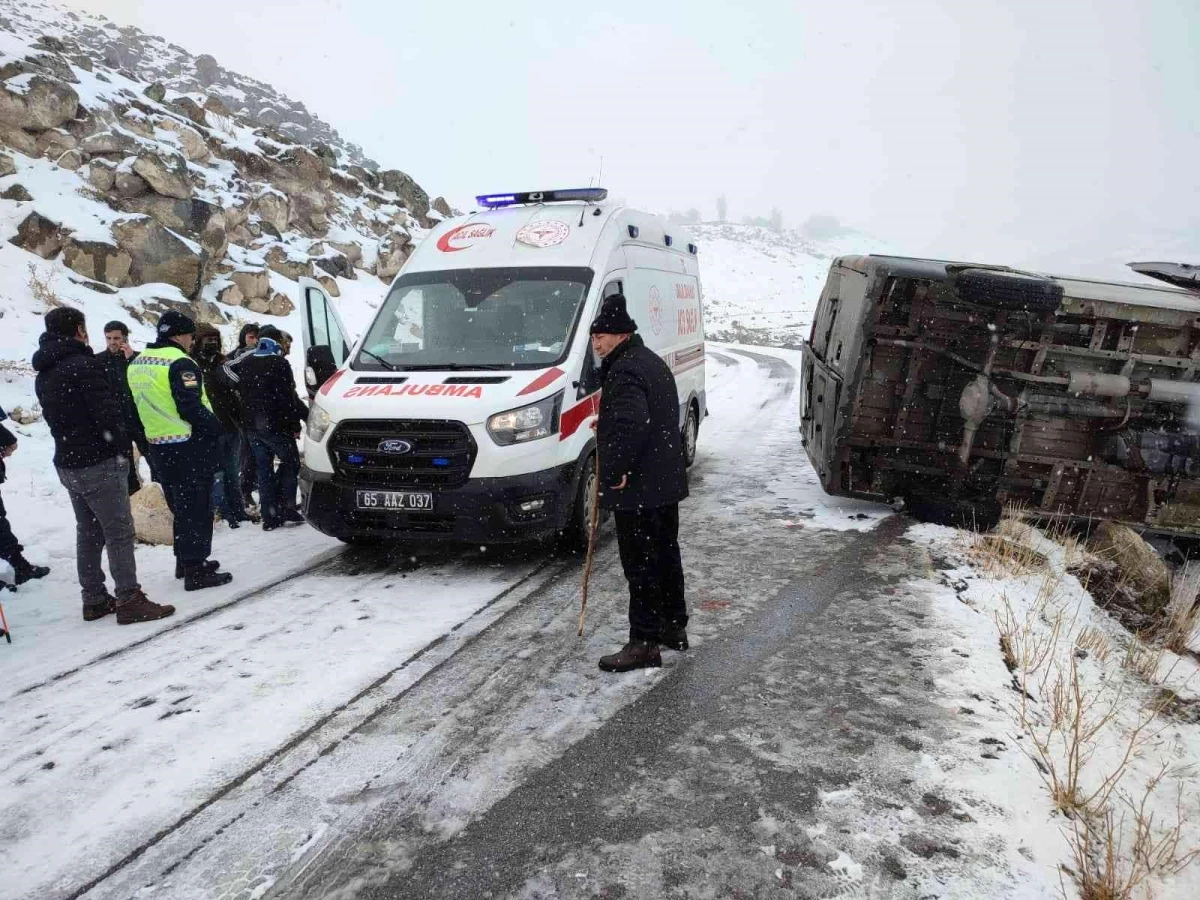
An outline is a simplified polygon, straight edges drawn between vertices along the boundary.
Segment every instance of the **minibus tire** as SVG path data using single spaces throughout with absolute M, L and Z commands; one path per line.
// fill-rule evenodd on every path
M 683 444 L 685 464 L 687 468 L 691 468 L 696 459 L 699 423 L 695 405 L 690 402 L 681 438 Z
M 953 276 L 953 287 L 958 297 L 963 301 L 992 309 L 1014 311 L 1026 311 L 1043 314 L 1057 311 L 1061 304 L 1064 293 L 1063 287 L 1053 279 L 1028 274 L 979 269 L 963 269 Z

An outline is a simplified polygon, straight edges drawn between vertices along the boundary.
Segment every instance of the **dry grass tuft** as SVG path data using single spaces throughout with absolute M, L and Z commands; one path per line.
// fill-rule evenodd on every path
M 1121 662 L 1122 668 L 1146 682 L 1156 681 L 1156 676 L 1165 654 L 1165 648 L 1161 646 L 1155 646 L 1143 639 L 1143 633 L 1139 632 L 1130 636 L 1125 655 Z
M 1200 593 L 1200 567 L 1189 564 L 1174 574 L 1172 581 L 1171 598 L 1166 608 L 1160 632 L 1162 643 L 1167 650 L 1177 654 L 1184 654 L 1194 646 L 1200 646 L 1200 603 L 1197 598 Z
M 49 277 L 39 273 L 35 265 L 29 264 L 28 269 L 29 273 L 28 284 L 32 297 L 41 304 L 46 311 L 67 305 L 59 296 L 52 286 Z
M 1076 640 L 1075 646 L 1079 650 L 1085 651 L 1100 664 L 1106 662 L 1111 652 L 1111 645 L 1103 632 L 1095 627 L 1087 627 L 1080 632 Z

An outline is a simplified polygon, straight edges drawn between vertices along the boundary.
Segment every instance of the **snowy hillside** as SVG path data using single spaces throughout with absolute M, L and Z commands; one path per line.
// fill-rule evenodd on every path
M 823 241 L 811 240 L 794 231 L 777 232 L 764 228 L 721 222 L 687 226 L 698 239 L 701 253 L 701 269 L 708 334 L 714 339 L 798 349 L 806 336 L 832 259 L 845 254 L 896 253 L 896 248 L 864 235 L 851 234 Z

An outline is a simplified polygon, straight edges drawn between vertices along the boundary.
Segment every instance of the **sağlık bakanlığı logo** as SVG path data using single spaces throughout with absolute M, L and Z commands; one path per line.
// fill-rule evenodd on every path
M 494 227 L 485 223 L 468 223 L 449 230 L 440 237 L 435 245 L 440 252 L 457 252 L 470 249 L 474 243 L 463 243 L 489 238 L 495 233 Z
M 648 307 L 651 329 L 656 335 L 661 332 L 663 324 L 663 314 L 660 294 L 656 286 L 651 286 L 649 292 L 649 298 Z

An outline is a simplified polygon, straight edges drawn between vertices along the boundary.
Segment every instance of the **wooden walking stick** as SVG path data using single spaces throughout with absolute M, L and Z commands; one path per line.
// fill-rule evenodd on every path
M 0 604 L 0 635 L 6 639 L 7 643 L 12 644 L 12 639 L 11 634 L 5 617 L 2 604 Z
M 599 513 L 598 504 L 598 497 L 600 476 L 597 456 L 594 472 L 595 476 L 591 492 L 591 504 L 589 520 L 589 538 L 584 573 L 581 608 L 577 635 L 582 637 L 584 633 L 584 625 L 587 603 L 591 570 L 593 565 Z

